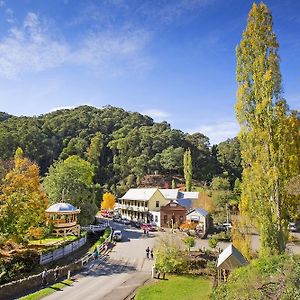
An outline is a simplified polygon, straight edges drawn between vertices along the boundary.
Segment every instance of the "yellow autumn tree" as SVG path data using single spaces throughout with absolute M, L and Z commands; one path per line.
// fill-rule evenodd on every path
M 33 229 L 43 225 L 45 220 L 45 213 L 48 203 L 47 197 L 42 189 L 40 184 L 39 167 L 28 159 L 23 157 L 23 152 L 21 148 L 17 148 L 14 159 L 14 167 L 11 171 L 7 173 L 0 188 L 1 192 L 0 197 L 0 223 L 1 233 L 4 237 L 21 242 L 25 240 Z
M 104 192 L 103 198 L 101 204 L 101 209 L 113 209 L 115 205 L 115 197 L 112 193 L 106 192 L 105 194 Z

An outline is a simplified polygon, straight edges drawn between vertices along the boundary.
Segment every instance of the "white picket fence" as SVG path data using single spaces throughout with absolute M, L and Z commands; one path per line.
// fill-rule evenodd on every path
M 87 240 L 87 238 L 86 236 L 69 244 L 63 247 L 58 249 L 51 252 L 49 252 L 40 256 L 40 265 L 43 265 L 57 260 L 73 252 L 85 244 Z
M 107 223 L 99 225 L 93 225 L 85 226 L 81 226 L 81 230 L 87 231 L 90 232 L 97 232 L 105 230 L 109 225 L 108 221 Z

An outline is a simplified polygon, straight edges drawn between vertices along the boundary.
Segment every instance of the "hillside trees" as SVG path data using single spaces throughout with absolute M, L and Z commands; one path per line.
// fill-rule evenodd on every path
M 241 162 L 240 146 L 239 142 L 237 138 L 232 138 L 234 139 L 227 139 L 226 141 L 222 142 L 217 145 L 217 158 L 223 171 L 227 173 L 231 184 L 233 184 L 236 179 L 237 178 L 241 178 L 242 169 Z
M 23 157 L 23 152 L 21 148 L 18 148 L 15 153 L 13 167 L 5 176 L 1 185 L 0 204 L 0 222 L 1 234 L 6 238 L 10 238 L 18 242 L 22 242 L 27 237 L 30 230 L 43 225 L 45 218 L 45 211 L 48 204 L 48 200 L 40 185 L 39 169 L 38 166 L 27 158 Z
M 242 39 L 237 49 L 237 80 L 238 84 L 236 108 L 236 114 L 241 127 L 239 138 L 243 163 L 243 173 L 241 201 L 240 208 L 242 216 L 246 216 L 253 220 L 253 223 L 259 225 L 261 242 L 261 255 L 269 255 L 279 253 L 285 249 L 287 219 L 289 212 L 289 197 L 285 191 L 285 187 L 289 179 L 299 173 L 299 117 L 294 113 L 289 112 L 286 103 L 281 97 L 281 76 L 279 68 L 278 43 L 273 29 L 272 16 L 266 5 L 262 3 L 258 5 L 254 4 L 249 14 L 247 27 L 243 34 Z
M 64 161 L 58 161 L 51 166 L 47 175 L 44 180 L 43 185 L 51 203 L 56 203 L 64 200 L 81 209 L 78 219 L 80 224 L 83 225 L 89 224 L 94 221 L 94 218 L 97 211 L 97 207 L 95 203 L 95 187 L 93 181 L 94 171 L 92 165 L 88 162 L 75 155 L 69 157 Z M 61 198 L 64 194 L 64 199 Z
M 56 161 L 60 159 L 64 160 L 71 156 L 76 155 L 88 161 L 95 166 L 95 172 L 94 181 L 110 191 L 112 187 L 119 189 L 122 185 L 122 190 L 128 189 L 128 182 L 134 187 L 145 174 L 152 174 L 156 171 L 161 174 L 174 173 L 182 173 L 182 149 L 191 149 L 193 165 L 193 178 L 200 181 L 209 181 L 222 171 L 216 158 L 215 152 L 210 147 L 208 138 L 201 133 L 187 134 L 171 128 L 167 122 L 155 123 L 150 117 L 135 113 L 128 112 L 122 109 L 108 106 L 101 109 L 87 106 L 81 106 L 73 109 L 64 109 L 36 117 L 14 117 L 1 114 L 0 125 L 0 159 L 7 160 L 12 159 L 15 149 L 19 146 L 23 148 L 26 155 L 33 161 L 37 162 L 40 167 L 41 175 L 45 175 L 49 167 Z M 171 152 L 175 155 L 175 159 L 169 156 Z

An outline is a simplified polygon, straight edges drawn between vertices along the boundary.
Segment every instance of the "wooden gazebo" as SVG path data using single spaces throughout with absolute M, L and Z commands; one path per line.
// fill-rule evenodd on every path
M 72 205 L 68 203 L 56 203 L 48 208 L 46 211 L 47 219 L 47 225 L 52 224 L 53 228 L 52 234 L 56 236 L 64 236 L 73 234 L 79 236 L 80 234 L 80 227 L 77 223 L 77 216 L 80 212 L 80 209 L 78 209 Z

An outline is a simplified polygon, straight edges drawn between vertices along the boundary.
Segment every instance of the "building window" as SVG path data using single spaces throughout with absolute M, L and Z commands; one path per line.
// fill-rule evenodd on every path
M 155 215 L 155 220 L 156 224 L 158 221 L 158 217 L 159 216 Z
M 144 205 L 146 208 L 148 205 L 148 203 L 146 201 Z
M 156 208 L 159 208 L 159 201 L 156 201 Z

